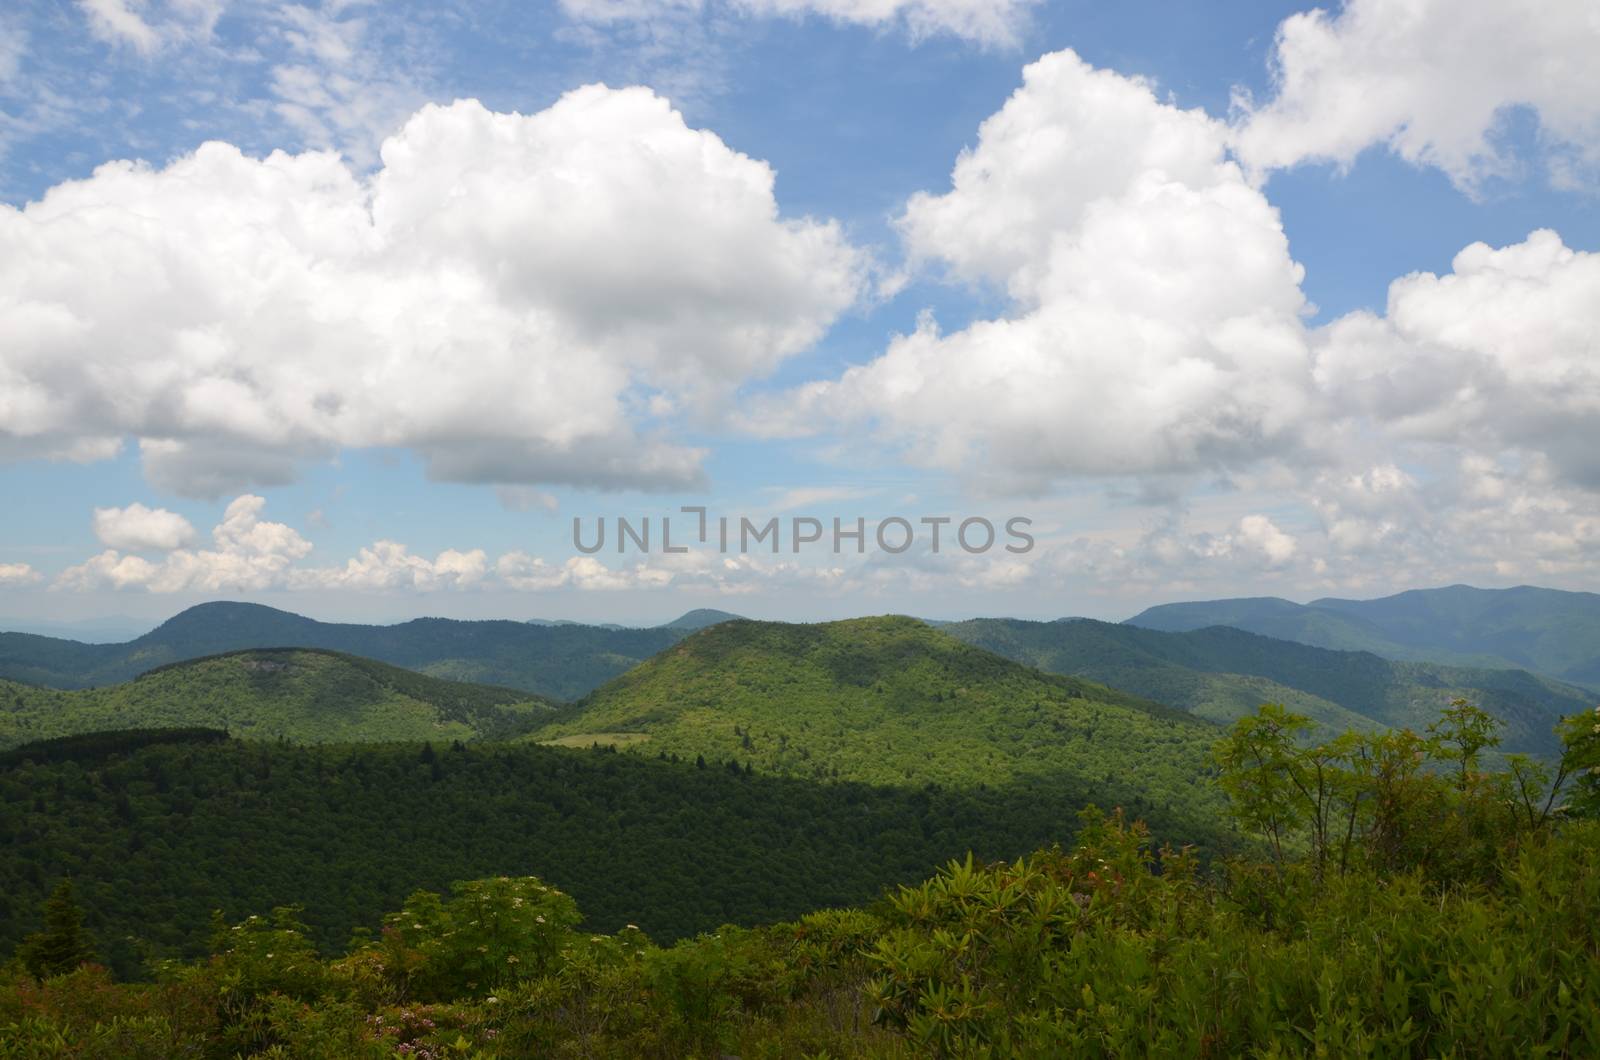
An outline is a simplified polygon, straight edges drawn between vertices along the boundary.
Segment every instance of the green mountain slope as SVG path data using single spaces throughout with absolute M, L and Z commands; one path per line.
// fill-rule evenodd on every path
M 207 726 L 250 738 L 302 741 L 464 740 L 515 735 L 554 709 L 551 704 L 520 691 L 436 679 L 366 659 L 319 650 L 283 649 L 243 651 L 161 667 L 129 682 L 101 688 L 65 691 L 0 681 L 0 748 L 40 739 L 110 729 Z
M 912 618 L 886 617 L 807 625 L 738 621 L 707 628 L 600 688 L 527 738 L 571 744 L 614 743 L 638 753 L 739 760 L 761 772 L 815 779 L 844 779 L 896 785 L 1084 785 L 1101 805 L 1123 804 L 1174 825 L 1214 819 L 1218 796 L 1204 781 L 1209 769 L 1206 756 L 1218 730 L 1190 715 L 1081 679 L 1047 675 L 960 642 Z
M 1558 750 L 1553 728 L 1559 719 L 1592 706 L 1589 692 L 1521 670 L 1495 670 L 1387 660 L 1366 652 L 1334 651 L 1218 626 L 1177 633 L 1075 618 L 1046 623 L 1008 619 L 980 619 L 941 627 L 942 631 L 966 642 L 1045 671 L 1087 677 L 1224 723 L 1252 711 L 1263 701 L 1281 702 L 1335 730 L 1407 727 L 1420 731 L 1455 697 L 1468 698 L 1505 721 L 1502 750 L 1550 754 Z
M 1176 603 L 1151 608 L 1128 620 L 1127 624 L 1174 633 L 1221 625 L 1331 649 L 1369 651 L 1399 661 L 1425 661 L 1494 668 L 1518 668 L 1600 690 L 1600 595 L 1525 586 L 1497 591 L 1459 585 L 1435 589 L 1410 591 L 1374 600 L 1320 599 L 1304 605 L 1271 597 Z
M 287 646 L 324 649 L 357 655 L 444 678 L 513 687 L 555 699 L 573 699 L 680 639 L 686 631 L 678 628 L 626 629 L 569 624 L 545 625 L 508 621 L 459 621 L 429 617 L 389 626 L 324 623 L 261 605 L 219 602 L 191 607 L 144 636 L 123 644 L 89 644 L 25 634 L 0 633 L 0 678 L 57 688 L 83 688 L 125 681 L 158 665 L 238 650 Z

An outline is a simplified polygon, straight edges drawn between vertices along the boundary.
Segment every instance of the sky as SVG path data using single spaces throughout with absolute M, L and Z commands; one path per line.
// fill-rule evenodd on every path
M 150 624 L 204 599 L 250 599 L 330 620 L 390 621 L 425 615 L 660 622 L 696 606 L 793 621 L 879 613 L 1125 618 L 1156 602 L 1249 595 L 1369 597 L 1451 583 L 1600 590 L 1600 12 L 1590 0 L 1517 7 L 1480 0 L 1357 0 L 1323 9 L 1273 3 L 1048 3 L 1025 0 L 567 0 L 470 4 L 240 0 L 21 0 L 0 11 L 0 627 L 113 620 Z M 617 550 L 619 517 L 654 534 Z M 777 518 L 777 538 L 739 541 Z

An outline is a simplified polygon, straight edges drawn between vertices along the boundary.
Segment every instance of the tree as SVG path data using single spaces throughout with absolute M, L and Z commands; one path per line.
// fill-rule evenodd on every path
M 1458 762 L 1457 787 L 1463 791 L 1467 789 L 1482 750 L 1500 745 L 1500 740 L 1495 730 L 1502 726 L 1501 721 L 1465 699 L 1457 698 L 1446 708 L 1438 721 L 1428 726 L 1428 732 L 1436 741 L 1435 750 L 1442 759 Z
M 94 956 L 92 941 L 82 926 L 82 913 L 75 900 L 70 879 L 62 879 L 42 907 L 44 930 L 28 936 L 19 945 L 17 953 L 25 968 L 38 979 L 43 979 L 73 971 L 82 964 L 92 961 Z
M 1219 784 L 1229 796 L 1233 813 L 1246 830 L 1260 833 L 1269 841 L 1274 861 L 1281 870 L 1285 862 L 1284 841 L 1306 817 L 1304 760 L 1297 741 L 1311 726 L 1310 718 L 1287 711 L 1281 704 L 1264 703 L 1255 714 L 1237 719 L 1229 735 L 1218 743 L 1213 752 L 1220 771 Z
M 1574 781 L 1567 808 L 1569 813 L 1588 816 L 1600 816 L 1600 705 L 1591 713 L 1582 713 L 1565 719 L 1560 729 L 1564 751 L 1554 788 L 1559 790 L 1569 777 Z

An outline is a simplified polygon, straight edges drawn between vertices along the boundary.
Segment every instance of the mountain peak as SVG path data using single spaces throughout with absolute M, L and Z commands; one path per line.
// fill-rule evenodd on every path
M 743 616 L 716 609 L 702 608 L 691 610 L 671 622 L 664 623 L 657 627 L 663 629 L 696 630 L 729 621 L 743 620 Z

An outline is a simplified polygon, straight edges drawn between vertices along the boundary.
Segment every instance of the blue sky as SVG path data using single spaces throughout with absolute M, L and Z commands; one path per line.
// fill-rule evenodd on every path
M 1584 3 L 1554 3 L 1511 21 L 1494 4 L 1359 2 L 1316 15 L 1292 4 L 1095 4 L 918 0 L 571 0 L 550 4 L 233 3 L 222 0 L 26 2 L 0 16 L 0 374 L 0 619 L 160 618 L 200 599 L 245 597 L 328 618 L 391 619 L 423 614 L 657 621 L 698 605 L 791 619 L 876 613 L 1124 616 L 1163 599 L 1252 594 L 1368 596 L 1448 581 L 1599 589 L 1600 527 L 1600 83 L 1591 69 L 1600 27 Z M 1029 516 L 1039 543 L 1029 555 L 798 555 L 578 555 L 571 519 L 663 517 L 688 503 L 749 517 Z

